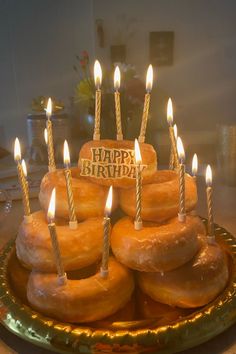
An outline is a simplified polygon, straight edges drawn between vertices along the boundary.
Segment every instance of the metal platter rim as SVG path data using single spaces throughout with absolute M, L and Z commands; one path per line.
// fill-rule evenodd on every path
M 158 353 L 169 353 L 171 348 L 171 352 L 177 352 L 200 344 L 214 337 L 222 332 L 236 322 L 236 239 L 228 232 L 216 224 L 216 235 L 222 238 L 229 248 L 232 261 L 232 269 L 230 282 L 224 291 L 210 304 L 177 322 L 167 325 L 155 327 L 155 320 L 149 320 L 126 322 L 115 322 L 113 327 L 108 329 L 103 329 L 72 325 L 47 318 L 24 305 L 14 296 L 9 286 L 7 276 L 7 260 L 14 246 L 14 240 L 12 240 L 5 246 L 0 255 L 0 322 L 9 330 L 16 335 L 32 343 L 50 350 L 56 350 L 61 353 L 69 353 L 82 352 L 86 353 L 108 351 L 115 346 L 117 349 L 122 346 L 127 347 L 127 352 L 142 352 L 155 353 L 158 346 Z

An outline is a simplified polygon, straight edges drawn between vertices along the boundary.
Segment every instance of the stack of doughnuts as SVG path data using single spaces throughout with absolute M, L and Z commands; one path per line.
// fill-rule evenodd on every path
M 134 229 L 135 206 L 135 182 L 136 166 L 134 156 L 134 143 L 130 141 L 101 140 L 88 142 L 82 146 L 79 156 L 78 167 L 71 169 L 72 177 L 72 187 L 78 224 L 76 229 L 69 228 L 69 215 L 65 176 L 63 170 L 58 169 L 45 175 L 40 186 L 39 200 L 42 209 L 32 214 L 32 221 L 27 223 L 24 220 L 20 226 L 16 241 L 16 250 L 18 261 L 18 274 L 22 266 L 22 276 L 28 288 L 24 296 L 32 308 L 48 316 L 71 323 L 121 319 L 120 314 L 125 312 L 127 321 L 134 319 L 134 311 L 126 311 L 127 307 L 134 308 L 134 298 L 133 293 L 136 286 L 138 315 L 144 317 L 151 317 L 159 311 L 171 321 L 175 320 L 187 314 L 193 309 L 205 305 L 214 299 L 225 288 L 229 275 L 226 255 L 217 243 L 208 244 L 205 229 L 200 218 L 191 214 L 197 203 L 196 181 L 189 174 L 185 175 L 185 189 L 187 218 L 185 222 L 180 222 L 177 217 L 179 198 L 178 172 L 170 170 L 157 170 L 157 157 L 152 145 L 140 143 L 142 159 L 142 215 L 143 225 L 140 231 Z M 111 249 L 109 260 L 109 274 L 104 279 L 99 272 L 103 246 L 103 220 L 105 203 L 110 184 L 114 187 L 112 212 L 119 208 L 123 214 L 112 226 L 110 239 Z M 46 216 L 53 187 L 57 190 L 56 211 L 56 225 L 61 257 L 67 276 L 67 282 L 63 284 L 58 283 L 57 273 Z M 17 284 L 20 274 L 11 280 Z

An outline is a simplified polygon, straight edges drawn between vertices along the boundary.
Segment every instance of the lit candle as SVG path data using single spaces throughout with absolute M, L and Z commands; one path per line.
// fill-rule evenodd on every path
M 121 114 L 120 99 L 120 95 L 119 91 L 120 85 L 120 70 L 118 66 L 116 66 L 114 74 L 114 84 L 115 94 L 114 92 L 115 98 L 115 108 L 116 118 L 117 136 L 117 140 L 123 140 L 122 126 L 121 123 Z
M 63 264 L 62 262 L 60 250 L 58 240 L 56 229 L 56 226 L 54 221 L 55 215 L 55 204 L 56 194 L 55 187 L 52 192 L 50 201 L 47 215 L 48 221 L 48 227 L 50 234 L 53 252 L 55 260 L 58 276 L 58 281 L 60 285 L 65 284 L 67 279 L 66 272 L 65 274 Z
M 24 159 L 22 159 L 21 166 L 22 164 L 22 169 L 24 177 L 24 182 L 26 187 L 28 198 L 29 200 L 29 184 L 27 178 L 28 173 L 27 172 L 27 167 Z
M 207 238 L 209 243 L 211 243 L 215 241 L 214 226 L 213 216 L 212 199 L 212 171 L 210 165 L 208 165 L 206 171 L 206 186 L 207 186 L 206 190 L 207 198 L 208 216 L 208 233 Z
M 149 111 L 150 101 L 150 94 L 152 89 L 153 81 L 153 70 L 152 65 L 149 65 L 147 72 L 146 79 L 146 91 L 144 103 L 143 113 L 142 117 L 141 128 L 139 137 L 138 141 L 141 143 L 144 143 L 145 141 L 146 129 Z
M 174 131 L 173 124 L 173 107 L 171 98 L 168 99 L 167 108 L 167 121 L 169 125 L 169 131 L 171 143 L 170 165 L 170 169 L 174 169 L 179 167 L 178 155 L 177 150 L 176 139 L 177 141 L 177 127 L 175 124 L 175 129 Z
M 50 97 L 48 100 L 46 111 L 47 120 L 46 124 L 47 132 L 47 140 L 48 154 L 48 158 L 49 170 L 50 172 L 55 170 L 56 169 L 54 155 L 53 137 L 52 128 L 51 116 L 52 112 L 52 102 Z
M 184 163 L 185 159 L 185 153 L 181 138 L 179 137 L 178 136 L 177 143 L 177 147 L 180 165 L 179 166 L 179 211 L 178 218 L 180 222 L 185 222 L 186 218 L 185 201 L 185 167 Z
M 64 162 L 65 170 L 64 170 L 66 182 L 67 193 L 69 212 L 69 225 L 71 229 L 76 229 L 77 227 L 77 221 L 75 209 L 74 198 L 72 188 L 71 174 L 70 165 L 70 157 L 68 144 L 66 140 L 65 139 L 64 146 Z
M 108 273 L 108 262 L 109 258 L 110 238 L 110 230 L 111 226 L 110 221 L 110 215 L 112 207 L 112 198 L 113 190 L 112 186 L 110 186 L 106 203 L 105 208 L 105 214 L 103 223 L 104 227 L 104 233 L 103 248 L 102 263 L 100 271 L 101 277 L 107 277 Z
M 32 217 L 30 209 L 29 196 L 26 181 L 21 163 L 21 150 L 19 140 L 18 138 L 15 139 L 14 150 L 14 158 L 17 164 L 17 169 L 19 182 L 21 187 L 24 213 L 24 221 L 28 223 L 32 221 Z
M 136 171 L 136 213 L 135 217 L 134 226 L 135 230 L 139 230 L 142 229 L 142 220 L 141 216 L 142 202 L 142 196 L 141 198 L 142 190 L 142 177 L 141 173 L 142 173 L 141 169 L 141 165 L 142 161 L 140 150 L 138 141 L 135 138 L 135 151 Z
M 101 89 L 100 89 L 102 81 L 102 72 L 100 64 L 98 60 L 96 60 L 94 66 L 94 78 L 96 90 L 95 97 L 95 122 L 94 129 L 93 140 L 100 140 L 100 126 L 101 106 Z

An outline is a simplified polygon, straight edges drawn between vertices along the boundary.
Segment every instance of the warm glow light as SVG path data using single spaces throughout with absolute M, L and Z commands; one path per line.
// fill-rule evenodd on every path
M 184 162 L 185 158 L 185 153 L 182 141 L 180 137 L 178 137 L 177 140 L 177 149 L 179 158 L 182 164 Z
M 55 215 L 55 206 L 56 192 L 55 187 L 52 192 L 49 205 L 48 210 L 47 216 L 49 221 L 52 222 L 53 222 Z
M 19 161 L 21 158 L 21 152 L 20 143 L 18 138 L 15 139 L 14 150 L 14 157 L 15 161 Z
M 178 131 L 177 126 L 175 123 L 173 127 L 174 133 L 174 135 L 177 142 L 178 135 Z
M 139 144 L 137 139 L 135 139 L 135 160 L 137 164 L 141 164 L 142 163 L 142 159 L 140 149 Z
M 105 215 L 108 216 L 109 216 L 110 212 L 111 214 L 112 205 L 113 189 L 113 188 L 114 187 L 110 186 L 106 202 L 105 209 Z
M 171 98 L 168 99 L 167 108 L 167 120 L 169 125 L 171 126 L 173 123 L 173 107 Z
M 101 85 L 102 81 L 102 73 L 101 66 L 98 60 L 96 60 L 94 66 L 94 80 L 96 88 L 99 89 Z
M 146 91 L 150 93 L 152 89 L 153 81 L 153 68 L 151 64 L 150 64 L 147 71 L 146 80 Z
M 47 116 L 50 117 L 52 113 L 52 101 L 50 97 L 48 100 L 46 111 Z
M 193 176 L 197 176 L 196 175 L 198 171 L 198 161 L 197 154 L 195 153 L 192 160 L 192 172 Z
M 115 90 L 119 90 L 120 86 L 120 76 L 121 78 L 120 70 L 118 66 L 116 66 L 114 73 L 114 86 Z
M 22 165 L 22 169 L 25 177 L 27 177 L 27 169 L 26 164 L 24 159 L 23 158 L 21 165 Z
M 44 139 L 47 146 L 48 143 L 48 135 L 46 127 L 44 130 Z
M 206 183 L 209 188 L 212 184 L 212 171 L 210 165 L 208 165 L 206 171 Z
M 64 142 L 64 163 L 65 165 L 69 165 L 70 163 L 70 156 L 68 144 L 66 139 Z

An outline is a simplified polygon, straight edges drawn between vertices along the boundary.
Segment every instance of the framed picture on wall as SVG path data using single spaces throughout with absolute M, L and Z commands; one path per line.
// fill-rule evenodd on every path
M 168 66 L 173 65 L 174 45 L 174 32 L 172 31 L 159 31 L 157 32 L 150 32 L 149 35 L 149 58 L 152 65 L 157 66 Z

